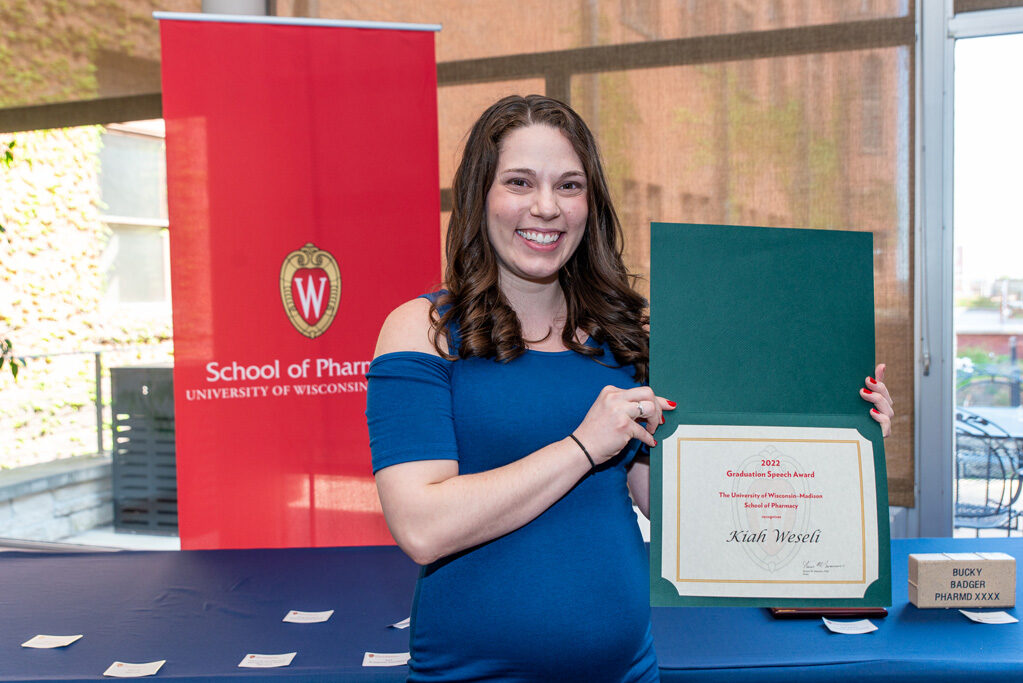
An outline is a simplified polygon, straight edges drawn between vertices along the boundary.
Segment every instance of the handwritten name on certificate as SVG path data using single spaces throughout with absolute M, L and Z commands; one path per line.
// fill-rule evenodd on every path
M 854 429 L 792 427 L 680 425 L 672 436 L 663 439 L 663 516 L 661 575 L 672 583 L 680 595 L 750 598 L 862 598 L 870 584 L 878 579 L 876 488 L 872 444 Z

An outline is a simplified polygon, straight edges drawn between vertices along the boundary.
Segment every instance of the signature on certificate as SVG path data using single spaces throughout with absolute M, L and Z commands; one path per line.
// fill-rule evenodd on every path
M 841 569 L 846 565 L 826 560 L 804 560 L 802 564 L 803 575 L 818 574 L 829 574 L 832 570 Z

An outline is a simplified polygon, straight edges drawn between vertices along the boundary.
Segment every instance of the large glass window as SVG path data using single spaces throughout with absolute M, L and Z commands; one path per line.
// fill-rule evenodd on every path
M 106 216 L 167 221 L 165 134 L 162 120 L 109 125 L 102 136 L 102 146 L 100 152 L 100 169 L 101 195 Z
M 1020 401 L 1023 382 L 1023 237 L 1023 197 L 1020 193 L 1020 160 L 1023 156 L 1023 140 L 1019 123 L 1023 108 L 1023 91 L 1006 85 L 1005 65 L 1023 63 L 1023 34 L 960 39 L 955 44 L 954 222 L 955 248 L 954 272 L 955 380 L 954 524 L 956 535 L 1020 534 L 1020 495 L 1023 460 L 1023 408 Z
M 161 120 L 120 124 L 22 132 L 0 136 L 0 142 L 14 156 L 11 165 L 0 170 L 0 221 L 4 226 L 4 259 L 0 260 L 0 337 L 10 339 L 24 363 L 16 382 L 4 367 L 0 379 L 0 538 L 20 539 L 18 543 L 52 542 L 149 547 L 176 547 L 177 539 L 151 540 L 114 534 L 110 525 L 115 515 L 111 452 L 124 447 L 124 434 L 114 428 L 112 367 L 165 364 L 172 359 L 165 166 Z
M 539 92 L 571 102 L 597 133 L 625 232 L 627 264 L 646 281 L 649 273 L 649 221 L 658 220 L 860 230 L 874 232 L 877 314 L 877 358 L 890 366 L 886 379 L 902 406 L 913 406 L 911 147 L 912 54 L 916 37 L 914 4 L 905 0 L 876 0 L 869 2 L 778 0 L 754 3 L 743 0 L 581 0 L 567 3 L 433 0 L 391 2 L 384 4 L 277 2 L 277 15 L 441 23 L 445 29 L 437 34 L 442 210 L 450 208 L 450 178 L 467 128 L 485 106 L 505 94 Z M 886 447 L 891 504 L 914 505 L 913 414 L 901 409 Z
M 556 51 L 581 47 L 720 35 L 732 32 L 809 27 L 845 22 L 881 20 L 913 16 L 909 0 L 880 0 L 869 2 L 842 0 L 781 0 L 777 3 L 760 0 L 577 0 L 566 2 L 527 0 L 511 3 L 500 0 L 391 0 L 387 3 L 365 2 L 311 2 L 300 0 L 276 0 L 277 16 L 315 16 L 338 19 L 403 21 L 441 24 L 445 27 L 437 36 L 437 62 Z
M 901 406 L 894 437 L 887 442 L 890 502 L 913 506 L 913 341 L 912 318 L 913 48 L 917 37 L 913 0 L 768 0 L 575 0 L 555 4 L 544 0 L 392 0 L 388 2 L 280 0 L 267 5 L 278 16 L 442 23 L 437 40 L 442 231 L 450 208 L 450 180 L 469 126 L 483 108 L 504 94 L 540 92 L 571 102 L 597 132 L 627 235 L 627 262 L 642 278 L 648 276 L 650 220 L 869 230 L 874 233 L 878 340 L 877 357 L 890 365 L 888 380 Z M 0 313 L 15 323 L 22 351 L 37 350 L 41 355 L 120 344 L 130 345 L 124 364 L 142 358 L 131 344 L 147 338 L 169 346 L 169 323 L 154 332 L 145 315 L 169 313 L 166 205 L 162 133 L 157 125 L 130 125 L 50 132 L 24 139 L 25 151 L 42 162 L 36 139 L 68 137 L 72 172 L 54 184 L 23 165 L 12 178 L 30 177 L 34 187 L 1 184 L 0 206 L 34 225 L 10 238 L 17 255 L 18 288 Z M 0 53 L 0 130 L 16 130 L 27 106 L 99 100 L 135 107 L 133 96 L 159 93 L 159 40 L 151 11 L 200 11 L 200 0 L 131 0 L 114 7 L 81 1 L 37 4 L 20 0 L 0 6 L 0 21 L 12 36 Z M 19 401 L 15 450 L 36 462 L 34 404 Z M 34 301 L 36 286 L 60 292 L 60 312 L 52 316 Z M 73 267 L 53 259 L 65 253 L 81 254 L 74 267 L 86 286 L 63 284 Z M 93 189 L 81 201 L 64 187 L 76 178 Z M 93 371 L 91 358 L 74 371 L 78 384 Z M 73 403 L 92 415 L 96 392 Z M 88 322 L 69 337 L 68 314 Z M 38 395 L 53 395 L 55 385 L 38 380 Z M 1007 281 L 1003 300 L 1011 303 L 1014 283 Z M 56 186 L 55 202 L 36 201 Z M 36 170 L 52 168 L 50 152 Z M 105 374 L 99 398 L 110 396 Z M 105 450 L 86 444 L 73 453 Z M 60 410 L 51 419 L 67 424 Z M 16 395 L 4 388 L 4 402 Z
M 162 120 L 109 125 L 103 133 L 100 154 L 100 192 L 103 211 L 102 217 L 110 232 L 103 257 L 105 276 L 105 305 L 111 315 L 146 313 L 146 308 L 138 305 L 158 305 L 148 313 L 167 315 L 170 298 L 168 224 L 164 128 Z
M 106 293 L 108 300 L 118 304 L 149 303 L 166 303 L 169 298 L 167 259 L 168 249 L 166 229 L 147 226 L 108 224 L 111 232 L 105 255 L 107 262 Z

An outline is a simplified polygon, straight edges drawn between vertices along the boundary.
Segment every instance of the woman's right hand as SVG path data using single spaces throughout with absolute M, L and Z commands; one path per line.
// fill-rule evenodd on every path
M 653 435 L 657 427 L 663 423 L 663 410 L 675 410 L 675 402 L 656 396 L 651 388 L 646 386 L 628 389 L 606 386 L 601 391 L 580 425 L 573 433 L 598 465 L 614 457 L 634 438 L 652 447 L 658 445 Z

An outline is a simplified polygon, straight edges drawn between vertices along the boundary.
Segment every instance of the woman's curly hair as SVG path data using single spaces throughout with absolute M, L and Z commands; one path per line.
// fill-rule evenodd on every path
M 588 214 L 584 237 L 572 256 L 558 274 L 568 309 L 561 339 L 567 348 L 584 355 L 599 356 L 601 349 L 577 342 L 575 331 L 582 328 L 597 344 L 607 343 L 618 364 L 634 366 L 636 381 L 646 382 L 648 370 L 648 317 L 645 300 L 632 288 L 632 279 L 622 260 L 623 241 L 621 227 L 612 201 L 594 137 L 580 116 L 564 103 L 546 96 L 507 96 L 489 107 L 471 128 L 453 183 L 453 208 L 447 231 L 445 285 L 447 293 L 431 306 L 434 344 L 441 356 L 453 361 L 456 357 L 440 347 L 441 335 L 447 336 L 448 325 L 456 324 L 460 335 L 458 358 L 481 357 L 508 361 L 526 352 L 519 320 L 498 287 L 498 261 L 488 235 L 486 220 L 486 199 L 495 178 L 501 143 L 511 130 L 532 125 L 545 125 L 558 129 L 566 136 L 582 163 L 587 181 Z

